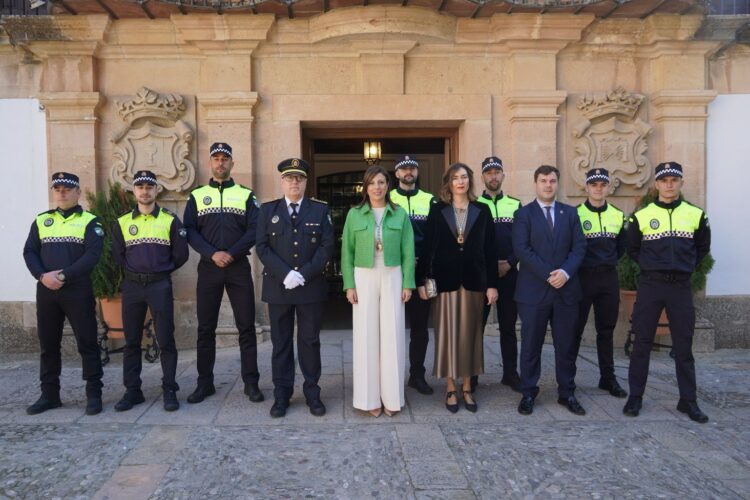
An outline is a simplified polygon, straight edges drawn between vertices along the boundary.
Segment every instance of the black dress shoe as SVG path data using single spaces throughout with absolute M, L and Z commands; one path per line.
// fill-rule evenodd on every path
M 476 413 L 478 409 L 478 406 L 475 399 L 473 403 L 469 403 L 466 398 L 466 394 L 464 394 L 464 405 L 467 410 L 473 413 Z M 469 394 L 469 398 L 470 397 L 473 399 L 473 394 Z
M 115 404 L 114 409 L 119 412 L 123 411 L 127 411 L 131 409 L 136 405 L 144 402 L 145 398 L 142 392 L 138 392 L 130 393 L 126 392 L 122 399 Z
M 700 423 L 704 423 L 708 422 L 709 418 L 707 415 L 702 412 L 695 401 L 691 401 L 680 399 L 677 405 L 677 410 L 688 415 L 690 419 L 696 422 Z
M 531 415 L 533 412 L 535 398 L 530 396 L 524 396 L 519 403 L 518 408 L 518 412 L 523 415 Z
M 164 410 L 170 412 L 178 410 L 180 406 L 179 402 L 176 395 L 176 391 L 172 390 L 165 390 L 163 393 L 163 406 Z
M 307 402 L 309 409 L 310 413 L 315 416 L 321 416 L 325 415 L 326 411 L 326 407 L 325 406 L 320 399 L 314 399 Z
M 452 396 L 455 396 L 457 399 L 457 395 L 456 391 L 451 391 L 446 393 L 446 401 L 445 405 L 448 410 L 452 413 L 457 413 L 457 412 L 459 408 L 458 401 L 454 404 L 449 404 L 448 401 Z
M 636 396 L 630 396 L 627 400 L 625 405 L 623 408 L 623 414 L 627 416 L 633 417 L 637 417 L 642 407 L 642 397 Z
M 503 378 L 501 379 L 501 383 L 505 385 L 510 387 L 515 392 L 521 393 L 520 384 L 520 378 L 518 374 L 514 372 L 508 374 L 504 374 Z
M 252 402 L 260 402 L 264 401 L 264 395 L 260 390 L 257 383 L 249 383 L 245 385 L 244 393 L 248 396 L 248 399 Z
M 87 403 L 85 411 L 86 415 L 95 415 L 101 413 L 102 409 L 102 399 L 100 395 L 87 396 Z
M 408 381 L 408 386 L 417 390 L 421 394 L 425 395 L 429 395 L 433 394 L 434 390 L 427 384 L 426 380 L 422 377 L 410 377 Z
M 290 402 L 281 400 L 280 400 L 276 399 L 270 410 L 270 416 L 273 418 L 280 418 L 285 416 Z
M 621 387 L 617 381 L 613 379 L 614 380 L 600 380 L 598 387 L 603 390 L 609 392 L 613 396 L 619 398 L 624 398 L 628 395 L 626 391 Z
M 27 406 L 26 413 L 29 415 L 34 415 L 39 414 L 51 409 L 57 408 L 63 406 L 59 397 L 48 397 L 42 394 L 37 401 L 28 407 Z
M 208 385 L 201 385 L 197 386 L 193 393 L 190 394 L 187 398 L 187 402 L 193 404 L 202 402 L 205 398 L 216 393 L 214 384 L 210 384 Z
M 573 414 L 581 416 L 586 414 L 585 410 L 580 404 L 575 396 L 570 396 L 567 398 L 558 398 L 558 403 L 566 407 Z

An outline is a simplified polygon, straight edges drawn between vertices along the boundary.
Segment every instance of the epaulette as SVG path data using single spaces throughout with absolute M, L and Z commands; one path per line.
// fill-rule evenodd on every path
M 195 191 L 196 191 L 206 186 L 207 185 L 199 185 L 190 190 L 191 194 Z
M 326 205 L 328 205 L 328 202 L 314 198 L 310 198 L 311 202 L 312 201 Z
M 243 184 L 238 183 L 234 184 L 248 190 L 249 191 L 254 195 L 255 194 L 253 190 L 249 187 Z
M 37 216 L 40 216 L 46 214 L 51 214 L 57 211 L 55 210 L 57 209 L 49 209 L 51 210 L 44 211 L 38 214 Z
M 118 218 L 128 214 L 132 214 L 134 210 L 135 209 L 130 209 L 124 212 L 119 215 L 118 214 Z
M 283 200 L 283 198 L 279 198 L 281 199 L 277 199 L 261 203 L 261 207 L 268 205 L 275 204 Z
M 608 202 L 607 202 L 609 207 L 610 207 L 623 214 L 624 217 L 624 211 L 623 211 L 616 206 Z
M 510 199 L 517 201 L 518 201 L 520 204 L 521 200 L 517 198 L 506 194 L 507 195 L 503 195 Z
M 160 207 L 162 211 L 174 217 L 177 217 L 177 215 L 172 211 L 164 207 Z

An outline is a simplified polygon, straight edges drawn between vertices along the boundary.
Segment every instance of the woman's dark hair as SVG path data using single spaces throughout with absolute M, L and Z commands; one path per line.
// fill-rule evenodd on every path
M 443 175 L 442 180 L 442 185 L 439 191 L 439 196 L 442 201 L 446 203 L 452 203 L 451 181 L 454 174 L 461 169 L 465 169 L 469 178 L 469 185 L 467 194 L 470 201 L 474 201 L 477 199 L 474 193 L 474 184 L 473 171 L 466 164 L 460 163 L 455 163 L 450 165 Z
M 386 180 L 387 188 L 386 186 L 385 202 L 395 210 L 396 206 L 390 199 L 390 178 L 386 169 L 380 166 L 375 165 L 367 168 L 364 174 L 362 189 L 363 198 L 357 206 L 357 208 L 361 207 L 366 204 L 371 205 L 367 191 L 368 186 L 372 183 L 377 175 L 382 174 Z
M 548 165 L 541 165 L 535 170 L 534 175 L 534 182 L 536 182 L 539 175 L 548 175 L 552 173 L 556 175 L 558 181 L 560 177 L 560 172 L 556 167 Z

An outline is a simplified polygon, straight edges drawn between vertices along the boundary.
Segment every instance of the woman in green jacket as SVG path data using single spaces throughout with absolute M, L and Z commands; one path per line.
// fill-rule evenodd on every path
M 386 415 L 391 416 L 404 407 L 405 333 L 404 303 L 408 301 L 415 286 L 414 275 L 415 260 L 413 228 L 406 212 L 389 200 L 389 178 L 385 168 L 374 166 L 367 169 L 364 176 L 362 202 L 348 212 L 343 232 L 341 267 L 348 301 L 353 305 L 353 406 L 378 418 L 384 406 Z

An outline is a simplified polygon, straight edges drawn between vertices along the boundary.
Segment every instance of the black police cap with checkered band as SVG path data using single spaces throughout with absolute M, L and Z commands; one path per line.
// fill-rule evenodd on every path
M 655 179 L 657 180 L 663 177 L 669 176 L 683 178 L 683 170 L 682 166 L 678 163 L 674 162 L 664 162 L 657 165 L 655 169 Z
M 408 155 L 404 155 L 397 158 L 394 169 L 397 170 L 400 168 L 418 168 L 419 166 L 418 162 L 412 156 Z
M 491 156 L 484 159 L 482 163 L 482 173 L 492 168 L 497 168 L 501 170 L 504 170 L 502 161 L 499 157 Z
M 72 187 L 76 188 L 80 187 L 80 182 L 79 177 L 74 174 L 66 172 L 57 172 L 51 175 L 51 187 L 59 186 L 60 185 L 68 187 Z
M 232 158 L 232 147 L 226 143 L 218 142 L 212 144 L 210 148 L 210 156 L 221 153 L 231 158 Z
M 133 185 L 146 184 L 157 185 L 157 179 L 156 175 L 152 171 L 146 170 L 140 170 L 135 173 L 133 181 Z
M 609 183 L 610 179 L 608 170 L 603 168 L 597 168 L 589 170 L 586 174 L 586 183 L 593 183 L 599 181 L 603 181 Z

